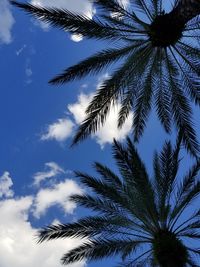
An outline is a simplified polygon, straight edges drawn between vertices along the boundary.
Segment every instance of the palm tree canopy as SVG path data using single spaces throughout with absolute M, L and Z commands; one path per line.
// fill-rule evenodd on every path
M 183 129 L 183 142 L 186 147 L 193 155 L 197 155 L 199 151 L 199 145 L 193 128 L 192 113 L 190 103 L 191 99 L 196 105 L 200 104 L 199 64 L 200 60 L 199 38 L 200 24 L 200 5 L 199 0 L 175 0 L 170 12 L 166 13 L 161 0 L 131 0 L 126 8 L 119 0 L 93 0 L 96 6 L 97 12 L 92 20 L 86 16 L 75 14 L 67 10 L 52 8 L 37 7 L 30 4 L 22 4 L 12 1 L 10 2 L 42 20 L 60 28 L 76 34 L 80 34 L 87 38 L 101 40 L 111 40 L 116 45 L 105 49 L 69 68 L 51 80 L 51 84 L 60 84 L 82 78 L 89 74 L 97 74 L 112 63 L 119 61 L 115 70 L 102 84 L 86 110 L 87 116 L 79 128 L 74 139 L 74 144 L 82 140 L 102 126 L 105 121 L 111 106 L 119 101 L 122 105 L 119 115 L 118 126 L 121 127 L 131 111 L 134 111 L 133 126 L 134 138 L 137 142 L 144 130 L 150 112 L 153 106 L 155 107 L 158 117 L 166 132 L 171 132 L 171 123 L 174 122 L 177 129 Z
M 191 168 L 182 179 L 178 176 L 179 162 L 180 164 L 179 153 L 181 142 L 181 138 L 179 137 L 174 148 L 169 141 L 165 143 L 160 153 L 155 153 L 153 161 L 153 168 L 154 172 L 151 178 L 146 169 L 144 164 L 131 140 L 128 138 L 125 146 L 115 141 L 113 147 L 113 155 L 119 170 L 120 176 L 107 167 L 99 163 L 93 163 L 98 176 L 96 177 L 80 172 L 76 172 L 76 176 L 80 178 L 80 182 L 89 189 L 82 195 L 75 195 L 70 198 L 76 203 L 93 211 L 93 215 L 80 219 L 76 222 L 65 224 L 52 225 L 43 229 L 39 233 L 39 242 L 60 238 L 73 237 L 88 238 L 86 242 L 65 254 L 62 259 L 62 264 L 70 264 L 81 260 L 85 258 L 88 260 L 96 260 L 116 255 L 122 256 L 122 264 L 118 266 L 128 267 L 138 266 L 167 267 L 180 267 L 199 266 L 196 261 L 200 255 L 200 249 L 192 246 L 194 240 L 200 240 L 200 209 L 188 213 L 189 208 L 199 200 L 200 190 L 200 182 L 198 175 L 200 168 L 200 161 L 198 160 Z

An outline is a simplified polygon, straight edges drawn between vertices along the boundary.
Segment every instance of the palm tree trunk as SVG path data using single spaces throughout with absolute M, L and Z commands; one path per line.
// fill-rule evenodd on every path
M 179 22 L 185 25 L 187 22 L 198 15 L 200 15 L 200 0 L 179 0 L 175 8 L 172 10 L 171 15 L 172 15 L 176 18 L 177 18 Z

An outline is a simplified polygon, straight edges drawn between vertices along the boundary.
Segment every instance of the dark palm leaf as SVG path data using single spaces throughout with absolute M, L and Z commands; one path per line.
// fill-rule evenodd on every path
M 63 264 L 68 264 L 85 259 L 86 258 L 89 260 L 95 260 L 104 258 L 106 256 L 113 256 L 120 253 L 123 257 L 124 254 L 128 254 L 135 250 L 138 245 L 143 241 L 127 239 L 126 240 L 120 239 L 110 239 L 112 240 L 99 238 L 98 239 L 89 241 L 78 248 L 72 250 L 63 256 L 62 261 Z
M 81 62 L 76 65 L 71 67 L 66 70 L 60 75 L 50 81 L 50 83 L 54 84 L 59 83 L 64 83 L 68 81 L 72 81 L 78 77 L 81 78 L 89 74 L 94 74 L 99 72 L 110 64 L 118 60 L 123 57 L 127 57 L 130 52 L 132 52 L 133 48 L 134 48 L 142 44 L 138 41 L 136 41 L 135 44 L 131 44 L 129 47 L 127 46 L 117 49 L 110 49 L 104 50 L 89 58 Z
M 81 34 L 90 38 L 99 39 L 106 39 L 108 38 L 113 39 L 117 39 L 124 35 L 120 33 L 119 29 L 115 29 L 107 23 L 103 23 L 98 20 L 91 20 L 89 17 L 75 14 L 67 10 L 38 7 L 30 4 L 26 4 L 18 3 L 14 1 L 10 2 L 20 8 L 25 9 L 28 13 L 33 14 L 37 17 L 44 22 L 50 23 L 51 25 L 56 26 L 64 30 L 74 33 Z
M 71 197 L 71 200 L 80 205 L 93 211 L 94 215 L 80 219 L 76 222 L 65 224 L 52 225 L 43 229 L 39 233 L 39 241 L 70 237 L 75 237 L 84 238 L 83 244 L 65 254 L 62 259 L 63 264 L 74 263 L 83 259 L 92 260 L 96 260 L 112 256 L 119 255 L 122 259 L 122 266 L 131 267 L 135 266 L 156 267 L 170 266 L 176 267 L 197 266 L 198 258 L 194 258 L 194 254 L 198 257 L 200 256 L 199 249 L 193 246 L 192 242 L 185 244 L 185 239 L 194 240 L 200 240 L 200 209 L 188 215 L 189 207 L 195 201 L 199 201 L 200 193 L 200 181 L 198 178 L 200 167 L 199 161 L 193 166 L 182 180 L 178 179 L 179 155 L 183 135 L 181 131 L 173 148 L 170 142 L 165 142 L 162 150 L 159 154 L 155 152 L 154 163 L 154 178 L 150 179 L 144 164 L 132 142 L 128 138 L 125 146 L 115 141 L 113 147 L 113 155 L 116 161 L 121 178 L 107 167 L 99 163 L 93 164 L 99 176 L 95 177 L 79 172 L 75 172 L 82 184 L 90 189 L 85 195 L 75 195 Z M 185 216 L 180 217 L 184 212 Z

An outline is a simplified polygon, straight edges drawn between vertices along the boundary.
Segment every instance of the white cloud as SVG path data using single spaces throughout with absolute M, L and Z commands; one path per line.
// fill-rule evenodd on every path
M 7 0 L 1 0 L 0 3 L 0 43 L 8 44 L 12 42 L 12 38 L 11 33 L 12 27 L 14 23 L 15 22 L 10 9 L 10 6 Z
M 77 34 L 72 34 L 70 38 L 72 41 L 76 42 L 80 42 L 83 38 L 83 37 L 80 33 L 79 35 Z
M 6 171 L 0 178 L 0 198 L 3 197 L 11 197 L 15 194 L 14 193 L 10 188 L 12 187 L 13 183 L 11 178 L 9 172 Z
M 92 19 L 93 15 L 95 12 L 95 11 L 92 4 L 89 0 L 75 0 L 77 1 L 71 0 L 46 0 L 33 0 L 30 2 L 34 5 L 37 5 L 45 7 L 54 7 L 59 8 L 66 9 L 72 12 L 84 15 Z M 73 41 L 78 42 L 82 40 L 83 38 L 81 35 L 73 34 L 70 39 Z M 39 24 L 43 30 L 47 31 L 49 27 L 49 26 L 47 23 L 41 22 Z
M 86 115 L 85 112 L 86 109 L 91 100 L 92 100 L 93 94 L 89 94 L 89 95 L 81 93 L 78 97 L 78 101 L 76 103 L 70 104 L 68 105 L 68 109 L 71 113 L 73 116 L 75 120 L 76 124 L 80 124 L 85 118 Z
M 125 7 L 127 7 L 129 4 L 129 0 L 119 0 L 120 3 Z
M 91 101 L 94 95 L 94 93 L 88 94 L 80 93 L 77 102 L 68 105 L 67 107 L 71 114 L 73 120 L 68 117 L 65 119 L 59 119 L 58 122 L 49 125 L 48 129 L 47 134 L 42 135 L 41 139 L 44 140 L 56 139 L 58 141 L 65 141 L 69 137 L 71 137 L 74 133 L 74 128 L 80 125 L 86 117 L 85 111 L 87 107 Z M 104 125 L 94 134 L 92 136 L 101 147 L 102 149 L 106 143 L 112 143 L 114 138 L 117 140 L 122 141 L 130 132 L 132 127 L 133 113 L 131 112 L 121 129 L 118 129 L 117 125 L 118 119 L 118 114 L 122 104 L 118 103 L 111 107 Z M 105 78 L 108 78 L 108 74 L 106 74 L 100 78 L 97 85 L 97 90 Z M 66 131 L 66 134 L 62 134 L 62 138 L 59 138 L 61 133 Z M 68 122 L 65 125 L 64 121 Z M 52 134 L 56 132 L 58 134 Z
M 102 149 L 106 143 L 112 143 L 114 138 L 121 141 L 125 139 L 126 136 L 130 133 L 132 126 L 132 120 L 133 115 L 131 113 L 129 116 L 121 129 L 118 129 L 117 125 L 118 117 L 118 113 L 122 105 L 118 104 L 114 106 L 116 107 L 112 107 L 104 125 L 100 130 L 95 133 L 94 137 L 97 141 L 98 145 L 99 143 Z
M 50 26 L 49 23 L 41 21 L 42 20 L 37 20 L 33 18 L 31 18 L 31 22 L 32 22 L 34 26 L 40 27 L 44 32 L 48 32 L 50 30 Z
M 47 130 L 46 133 L 41 136 L 41 140 L 55 140 L 59 142 L 63 142 L 64 141 L 69 137 L 72 135 L 73 129 L 75 125 L 74 124 L 70 119 L 58 119 L 57 122 L 53 123 L 54 124 L 49 125 Z
M 45 7 L 53 7 L 65 9 L 69 10 L 69 11 L 81 14 L 83 14 L 91 18 L 92 18 L 93 12 L 94 12 L 93 7 L 91 2 L 87 0 L 75 0 L 77 1 L 71 0 L 49 0 L 33 0 L 30 2 L 34 5 L 37 5 Z
M 27 77 L 33 76 L 32 75 L 33 73 L 31 67 L 30 66 L 26 68 L 25 71 Z
M 25 43 L 23 46 L 16 51 L 16 55 L 19 56 L 24 50 L 27 46 Z
M 46 213 L 47 209 L 55 205 L 59 205 L 66 213 L 68 213 L 72 214 L 75 208 L 76 208 L 76 204 L 74 202 L 70 201 L 69 202 L 69 197 L 73 194 L 82 194 L 82 190 L 81 189 L 73 180 L 68 180 L 68 179 L 63 182 L 61 182 L 55 185 L 51 188 L 49 188 L 41 189 L 36 196 L 34 203 L 34 208 L 33 213 L 36 218 L 38 218 Z
M 35 186 L 39 186 L 41 182 L 47 179 L 57 176 L 59 174 L 64 173 L 64 171 L 57 163 L 53 162 L 47 162 L 49 163 L 45 163 L 45 171 L 39 172 L 38 172 L 33 176 L 34 180 L 34 184 Z
M 31 224 L 29 220 L 29 215 L 33 202 L 33 198 L 29 196 L 16 199 L 8 199 L 0 202 L 0 212 L 1 216 L 0 225 L 0 248 L 1 267 L 8 267 L 12 266 L 19 267 L 33 267 L 37 266 L 48 267 L 61 267 L 60 259 L 63 254 L 81 244 L 82 241 L 79 239 L 63 239 L 55 240 L 51 242 L 41 243 L 43 244 L 37 244 L 36 239 L 36 234 L 38 229 L 34 228 Z M 83 267 L 85 262 L 81 262 L 76 264 L 68 266 L 79 267 Z
M 131 114 L 130 114 L 125 123 L 123 127 L 120 129 L 117 128 L 118 113 L 121 107 L 120 103 L 115 105 L 115 106 L 111 107 L 109 114 L 103 127 L 100 128 L 93 136 L 96 140 L 99 145 L 103 148 L 106 143 L 112 143 L 113 139 L 114 138 L 118 140 L 123 140 L 131 130 L 132 124 L 132 119 L 133 115 Z M 78 101 L 76 103 L 68 105 L 69 110 L 73 116 L 77 124 L 80 125 L 81 123 L 85 118 L 85 111 L 93 96 L 93 94 L 88 95 L 84 94 L 80 94 L 78 97 Z
M 75 206 L 71 202 L 67 203 L 67 197 L 71 194 L 82 192 L 76 183 L 70 180 L 66 180 L 65 182 L 55 185 L 55 187 L 49 191 L 41 189 L 36 196 L 32 195 L 13 198 L 7 198 L 0 201 L 0 212 L 1 216 L 0 223 L 0 257 L 1 261 L 0 266 L 5 267 L 15 266 L 16 267 L 33 267 L 37 266 L 48 267 L 61 267 L 60 258 L 68 251 L 80 245 L 87 240 L 75 239 L 60 239 L 50 242 L 46 242 L 41 244 L 37 244 L 36 236 L 38 229 L 32 226 L 30 220 L 29 215 L 37 208 L 38 213 L 46 211 L 48 207 L 53 205 L 51 201 L 61 205 L 65 210 L 67 212 L 72 212 Z M 85 262 L 84 261 L 67 266 L 71 267 L 81 267 L 85 266 Z M 5 181 L 10 180 L 9 173 L 5 172 L 3 177 L 7 177 Z M 43 199 L 42 196 L 45 197 L 45 193 L 50 200 Z M 57 223 L 59 221 L 56 217 L 53 223 Z M 59 198 L 56 194 L 62 194 L 62 197 Z M 12 193 L 4 196 L 11 197 Z M 10 181 L 8 188 L 12 185 Z M 38 206 L 42 205 L 42 209 Z M 66 196 L 64 196 L 66 191 Z
M 32 79 L 31 78 L 33 74 L 32 68 L 31 65 L 31 59 L 29 58 L 27 58 L 25 64 L 25 69 L 26 81 L 25 79 L 26 84 L 28 84 L 32 83 Z

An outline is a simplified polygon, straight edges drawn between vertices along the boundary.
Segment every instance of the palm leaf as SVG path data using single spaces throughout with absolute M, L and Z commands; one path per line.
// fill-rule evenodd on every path
M 136 45 L 137 48 L 138 43 L 137 41 L 129 46 L 122 47 L 118 49 L 107 49 L 100 52 L 92 56 L 87 59 L 80 62 L 78 64 L 71 67 L 67 69 L 61 74 L 50 80 L 50 83 L 54 84 L 65 83 L 71 81 L 78 78 L 80 79 L 90 74 L 96 74 L 101 71 L 106 67 L 116 61 L 123 57 L 128 56 L 128 55 Z
M 129 239 L 126 240 L 120 239 L 121 240 L 113 239 L 112 240 L 99 238 L 98 240 L 92 240 L 89 242 L 84 244 L 73 250 L 72 250 L 63 256 L 62 261 L 63 264 L 69 264 L 78 261 L 82 260 L 85 258 L 89 259 L 87 260 L 92 260 L 101 259 L 106 256 L 113 256 L 119 253 L 123 254 L 128 252 L 128 254 L 136 249 L 136 248 L 140 243 L 140 241 L 133 240 Z
M 137 62 L 137 59 L 141 58 L 141 55 L 144 50 L 148 49 L 144 42 L 142 45 L 135 49 L 125 63 L 117 70 L 113 74 L 111 78 L 109 78 L 103 82 L 98 91 L 89 105 L 86 111 L 88 115 L 78 129 L 73 141 L 72 145 L 77 144 L 81 140 L 85 139 L 89 135 L 97 131 L 101 125 L 103 125 L 108 114 L 110 110 L 111 104 L 116 103 L 119 96 L 125 89 L 135 77 L 132 76 L 132 71 L 135 66 L 134 62 Z
M 123 188 L 123 184 L 120 178 L 113 172 L 112 171 L 112 170 L 105 166 L 97 162 L 95 162 L 94 165 L 95 170 L 99 173 L 102 177 L 109 185 L 113 186 L 118 189 L 121 188 Z
M 185 209 L 187 207 L 192 204 L 192 203 L 200 193 L 200 181 L 198 181 L 192 186 L 189 192 L 185 193 L 181 200 L 174 208 L 170 216 L 171 218 L 170 224 L 171 228 L 172 230 L 173 228 L 180 217 L 182 213 Z
M 136 90 L 133 90 L 135 89 L 131 87 L 129 91 L 128 89 L 128 92 L 124 94 L 123 98 L 124 98 L 121 104 L 121 107 L 118 116 L 118 126 L 119 130 L 123 126 L 131 111 L 133 107 L 134 98 L 136 95 Z
M 151 183 L 149 182 L 149 178 L 145 168 L 144 164 L 141 160 L 136 150 L 129 139 L 127 139 L 127 149 L 124 149 L 116 140 L 114 143 L 114 156 L 117 162 L 120 171 L 126 182 L 127 188 L 129 191 L 130 197 L 135 200 L 139 209 L 143 209 L 152 219 L 157 226 L 157 212 L 155 204 L 154 193 Z M 139 195 L 137 198 L 137 194 Z
M 131 19 L 131 21 L 135 23 L 141 27 L 141 26 L 146 28 L 147 24 L 143 22 L 143 21 L 139 19 L 137 15 L 131 9 L 131 12 L 127 11 L 119 2 L 120 1 L 113 0 L 109 1 L 103 0 L 95 0 L 95 2 L 101 10 L 107 13 L 108 12 L 114 13 L 118 14 L 118 16 L 123 18 L 126 19 Z M 93 0 L 91 1 L 94 2 Z
M 175 78 L 176 73 L 177 69 L 172 62 L 168 55 L 167 60 L 169 80 L 172 97 L 172 102 L 171 104 L 175 122 L 176 122 L 177 127 L 181 132 L 182 130 L 183 138 L 183 142 L 188 150 L 192 155 L 196 157 L 197 153 L 198 155 L 199 146 L 193 126 L 193 122 L 191 120 L 192 113 L 188 100 L 180 88 L 181 88 L 180 82 Z
M 33 15 L 42 21 L 70 32 L 74 34 L 81 34 L 90 38 L 99 39 L 116 39 L 120 38 L 123 34 L 116 28 L 111 27 L 107 24 L 104 24 L 94 18 L 92 20 L 86 16 L 73 13 L 69 11 L 55 8 L 47 8 L 39 6 L 35 6 L 30 4 L 25 4 L 19 3 L 15 1 L 11 1 L 12 4 L 20 8 Z
M 154 86 L 155 90 L 155 103 L 158 117 L 166 132 L 170 134 L 171 128 L 171 95 L 169 91 L 168 85 L 168 81 L 166 78 L 166 76 L 163 62 L 165 62 L 165 57 L 162 49 L 158 49 L 158 56 L 157 54 L 158 60 L 158 67 L 157 76 L 155 73 L 156 79 L 156 85 Z
M 151 55 L 153 54 L 151 52 L 149 55 L 149 60 L 148 62 L 149 66 L 144 67 L 143 72 L 144 70 L 144 79 L 140 80 L 139 85 L 138 83 L 137 88 L 141 88 L 136 98 L 135 102 L 134 117 L 133 124 L 134 136 L 134 140 L 138 143 L 139 139 L 143 133 L 149 113 L 151 109 L 151 102 L 153 94 L 152 88 L 153 82 L 153 78 L 152 73 L 154 65 L 155 59 L 155 55 Z

